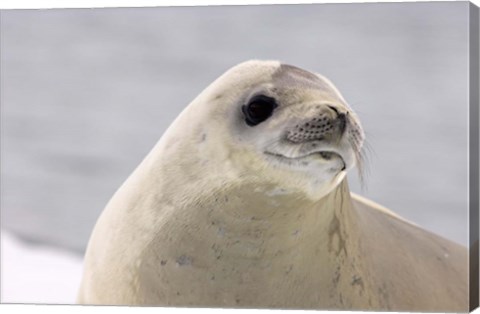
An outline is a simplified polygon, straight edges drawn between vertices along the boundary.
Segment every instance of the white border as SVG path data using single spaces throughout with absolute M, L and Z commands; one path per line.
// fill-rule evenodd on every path
M 226 313 L 235 314 L 250 314 L 254 313 L 261 314 L 310 314 L 308 313 L 319 314 L 346 313 L 351 314 L 367 313 L 378 314 L 394 314 L 397 312 L 387 312 L 333 311 L 315 311 L 293 310 L 261 310 L 239 309 L 216 309 L 204 308 L 200 309 L 186 308 L 145 307 L 91 306 L 46 305 L 8 305 L 2 304 L 0 306 L 2 313 L 23 314 L 35 313 L 63 314 L 67 313 L 72 314 L 98 313 L 131 314 L 160 314 L 158 313 L 177 314 L 187 313 L 196 314 L 222 314 Z M 477 308 L 473 313 L 480 314 L 480 309 Z M 407 312 L 410 313 L 417 313 L 415 312 Z
M 54 8 L 95 8 L 118 7 L 144 7 L 167 6 L 196 6 L 219 5 L 240 5 L 279 4 L 300 4 L 323 3 L 357 3 L 361 2 L 365 3 L 386 2 L 418 2 L 418 0 L 405 0 L 401 1 L 395 0 L 373 0 L 351 1 L 346 0 L 342 1 L 337 0 L 313 1 L 267 0 L 247 0 L 249 1 L 233 0 L 216 1 L 208 0 L 120 0 L 36 0 L 0 0 L 0 9 L 31 9 Z M 480 0 L 472 0 L 473 3 L 480 7 Z M 435 0 L 435 2 L 446 2 L 452 0 Z
M 254 313 L 261 314 L 310 314 L 308 313 L 319 314 L 345 313 L 354 314 L 364 313 L 381 314 L 391 314 L 396 312 L 377 312 L 323 311 L 289 310 L 271 310 L 267 309 L 261 310 L 239 309 L 218 309 L 204 308 L 200 309 L 186 308 L 174 308 L 152 307 L 98 306 L 81 306 L 51 305 L 0 305 L 0 307 L 3 313 L 23 314 L 36 313 L 61 314 L 67 313 L 72 314 L 97 313 L 132 314 L 160 314 L 158 313 L 177 314 L 187 313 L 196 314 L 222 314 L 226 313 L 235 314 L 250 314 Z M 478 310 L 474 312 L 478 314 Z
M 357 3 L 361 1 L 336 1 L 332 0 L 322 1 L 299 1 L 277 0 L 246 1 L 234 0 L 229 1 L 195 0 L 179 0 L 175 1 L 167 0 L 35 0 L 0 0 L 0 9 L 35 9 L 58 8 L 79 8 L 134 7 L 178 6 L 234 5 L 285 4 L 337 3 Z M 207 309 L 168 308 L 138 307 L 84 306 L 50 305 L 11 305 L 1 304 L 0 306 L 2 313 L 11 313 L 15 314 L 26 313 L 46 313 L 57 314 L 70 313 L 74 314 L 81 313 L 113 313 L 117 314 L 134 313 L 156 313 L 170 313 L 174 314 L 183 313 L 196 313 L 201 314 L 212 313 L 233 313 L 237 314 L 258 313 L 273 313 L 292 314 L 319 313 L 328 314 L 333 313 L 328 311 L 309 311 L 291 310 L 287 311 L 281 310 Z M 418 2 L 414 0 L 405 0 L 401 1 L 389 0 L 363 0 L 364 3 L 387 2 Z M 349 313 L 354 314 L 363 312 L 337 311 L 335 313 Z M 480 0 L 471 0 L 475 5 L 480 6 Z M 371 312 L 374 313 L 395 313 L 393 312 Z M 436 0 L 435 2 L 441 1 L 445 2 L 450 0 Z M 480 309 L 473 312 L 478 314 Z M 46 289 L 50 289 L 55 287 L 46 287 Z

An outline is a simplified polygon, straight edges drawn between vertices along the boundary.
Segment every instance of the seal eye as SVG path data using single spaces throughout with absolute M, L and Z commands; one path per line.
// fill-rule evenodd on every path
M 245 116 L 245 122 L 250 126 L 254 126 L 264 121 L 269 118 L 272 114 L 274 109 L 278 106 L 274 98 L 262 95 L 258 95 L 253 97 L 247 105 L 242 105 L 242 111 Z

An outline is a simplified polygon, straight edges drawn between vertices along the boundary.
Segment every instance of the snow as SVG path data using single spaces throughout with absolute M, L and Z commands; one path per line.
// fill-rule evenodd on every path
M 23 242 L 6 232 L 1 231 L 1 303 L 8 303 L 64 304 L 74 304 L 81 279 L 82 267 L 82 259 L 78 256 L 66 251 L 42 245 L 31 245 Z

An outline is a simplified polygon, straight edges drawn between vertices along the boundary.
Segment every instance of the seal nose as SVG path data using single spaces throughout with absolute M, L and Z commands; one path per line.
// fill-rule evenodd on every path
M 328 106 L 331 110 L 335 112 L 336 116 L 336 124 L 337 124 L 340 135 L 344 135 L 343 134 L 345 131 L 347 124 L 347 119 L 348 111 L 341 111 L 337 108 L 333 106 L 329 105 Z
M 338 122 L 337 122 L 339 129 L 340 135 L 343 135 L 345 131 L 347 124 L 347 118 L 345 113 L 339 113 L 337 119 Z
M 297 125 L 287 133 L 287 139 L 296 143 L 312 141 L 330 140 L 342 137 L 347 127 L 348 121 L 348 112 L 342 112 L 338 109 L 332 106 L 328 106 L 331 110 L 331 111 L 325 108 L 320 114 Z

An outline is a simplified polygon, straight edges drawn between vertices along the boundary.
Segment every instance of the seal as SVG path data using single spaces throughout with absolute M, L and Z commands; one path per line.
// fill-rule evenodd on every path
M 81 304 L 222 307 L 421 311 L 466 311 L 468 307 L 468 260 L 465 248 L 422 229 L 374 202 L 350 193 L 346 173 L 356 166 L 361 166 L 364 133 L 358 117 L 331 82 L 320 75 L 275 61 L 253 61 L 237 65 L 218 78 L 190 103 L 171 125 L 152 150 L 110 200 L 95 226 L 86 251 L 83 277 L 77 301 Z

